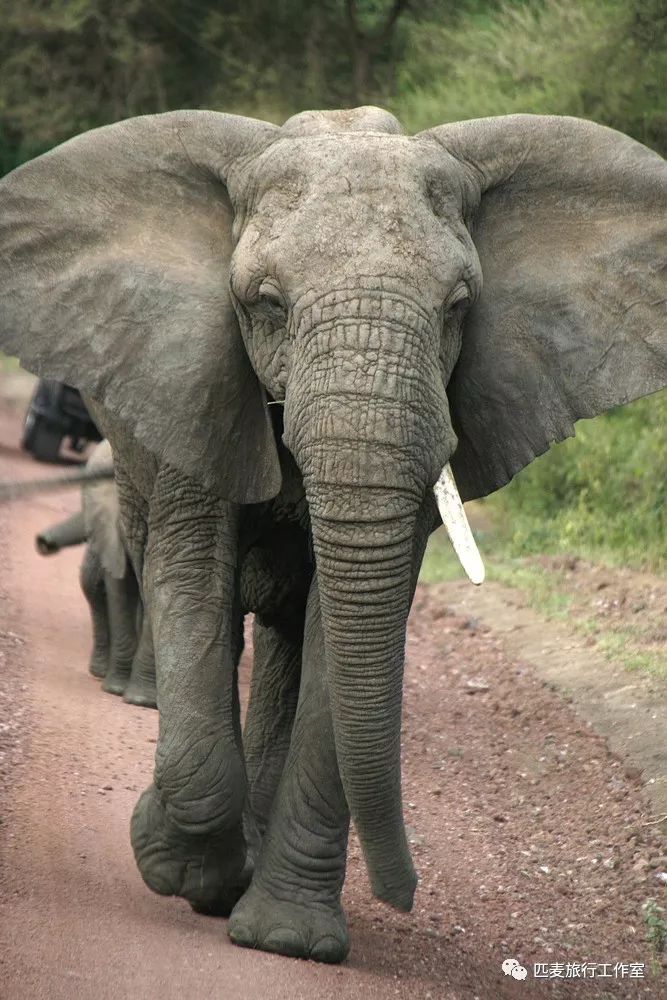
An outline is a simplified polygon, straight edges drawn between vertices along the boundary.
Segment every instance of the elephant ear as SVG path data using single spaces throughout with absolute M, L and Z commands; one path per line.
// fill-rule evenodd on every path
M 667 339 L 664 276 L 667 193 L 667 166 L 661 157 L 625 135 L 587 121 L 572 118 L 519 115 L 446 124 L 421 135 L 433 137 L 463 168 L 469 193 L 468 220 L 481 265 L 484 286 L 464 325 L 461 353 L 447 391 L 459 444 L 452 463 L 461 495 L 467 500 L 495 491 L 552 444 L 574 433 L 573 423 L 667 386 Z
M 256 503 L 274 496 L 280 487 L 280 469 L 264 393 L 248 361 L 228 291 L 233 215 L 225 181 L 227 170 L 272 142 L 278 129 L 260 121 L 206 111 L 187 111 L 135 118 L 86 133 L 15 170 L 0 182 L 0 349 L 19 356 L 23 365 L 34 372 L 74 385 L 99 403 L 160 460 L 178 468 L 227 500 Z

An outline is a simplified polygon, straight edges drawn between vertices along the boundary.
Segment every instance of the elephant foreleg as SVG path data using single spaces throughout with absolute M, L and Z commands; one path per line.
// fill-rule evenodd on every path
M 230 936 L 235 943 L 287 955 L 329 962 L 341 962 L 348 952 L 348 933 L 340 898 L 345 872 L 349 814 L 338 771 L 327 684 L 323 637 L 316 580 L 312 583 L 307 609 L 300 690 L 296 717 L 286 764 L 272 810 L 251 886 L 233 911 L 229 925 Z
M 238 523 L 238 509 L 215 498 L 176 470 L 164 469 L 158 475 L 150 502 L 143 582 L 147 610 L 153 629 L 160 724 L 153 783 L 142 795 L 134 811 L 131 827 L 132 844 L 141 874 L 148 885 L 160 894 L 182 896 L 198 909 L 214 913 L 228 913 L 249 881 L 243 823 L 246 783 L 241 749 L 234 649 L 236 632 L 235 582 Z

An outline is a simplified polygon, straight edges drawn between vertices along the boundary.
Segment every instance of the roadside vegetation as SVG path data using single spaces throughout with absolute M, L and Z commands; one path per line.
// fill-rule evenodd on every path
M 484 525 L 473 529 L 483 556 L 488 581 L 520 590 L 527 605 L 544 617 L 564 622 L 611 663 L 667 682 L 666 631 L 664 621 L 664 609 L 667 598 L 667 586 L 664 578 L 645 573 L 627 576 L 602 563 L 598 553 L 593 553 L 590 562 L 577 556 L 515 555 L 495 529 L 486 508 L 481 514 L 474 503 L 470 512 L 471 522 Z M 421 583 L 432 584 L 466 580 L 444 530 L 440 528 L 429 541 L 420 577 Z
M 580 421 L 576 427 L 576 437 L 556 446 L 521 473 L 505 488 L 486 503 L 503 549 L 512 556 L 540 553 L 574 553 L 583 557 L 658 572 L 667 570 L 667 392 L 662 392 L 619 409 L 594 420 Z
M 620 129 L 666 155 L 667 146 L 667 7 L 663 0 L 410 0 L 258 0 L 244 4 L 205 0 L 187 6 L 172 0 L 23 0 L 0 0 L 3 31 L 0 41 L 0 173 L 82 130 L 132 115 L 186 107 L 209 107 L 281 121 L 297 110 L 379 103 L 391 108 L 413 132 L 447 120 L 520 112 L 579 115 Z M 576 439 L 555 447 L 485 505 L 495 527 L 493 544 L 508 560 L 540 552 L 569 553 L 664 572 L 667 563 L 667 392 L 592 421 L 579 422 Z
M 665 908 L 660 906 L 654 898 L 648 898 L 643 907 L 643 914 L 646 931 L 646 939 L 651 949 L 652 957 L 652 971 L 656 976 L 661 974 L 662 963 L 661 959 L 667 950 L 667 921 Z

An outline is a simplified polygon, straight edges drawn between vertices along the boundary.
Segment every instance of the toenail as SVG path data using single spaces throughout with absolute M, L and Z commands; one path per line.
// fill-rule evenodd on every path
M 311 956 L 314 960 L 327 963 L 337 963 L 343 960 L 347 953 L 347 949 L 341 941 L 330 935 L 328 935 L 318 940 L 311 950 Z
M 234 923 L 229 925 L 228 933 L 232 942 L 242 947 L 255 947 L 255 938 L 251 929 L 246 925 Z
M 292 957 L 305 957 L 307 953 L 305 943 L 301 935 L 290 929 L 284 928 L 277 928 L 270 932 L 265 938 L 262 946 L 265 950 L 278 953 Z

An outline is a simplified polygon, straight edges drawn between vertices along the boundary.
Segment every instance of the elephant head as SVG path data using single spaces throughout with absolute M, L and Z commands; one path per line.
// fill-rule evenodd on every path
M 2 277 L 0 345 L 39 373 L 63 380 L 88 393 L 157 455 L 227 499 L 243 503 L 270 499 L 280 488 L 280 468 L 266 400 L 284 401 L 284 439 L 303 475 L 312 524 L 338 760 L 344 789 L 364 847 L 375 893 L 396 906 L 409 909 L 416 883 L 403 829 L 400 789 L 400 730 L 405 630 L 417 562 L 416 525 L 431 509 L 431 489 L 453 493 L 444 471 L 451 460 L 461 496 L 467 500 L 496 490 L 552 443 L 572 433 L 574 422 L 667 385 L 667 346 L 659 268 L 667 171 L 660 157 L 618 132 L 578 119 L 521 115 L 450 124 L 408 137 L 392 115 L 366 107 L 354 111 L 300 114 L 281 127 L 212 112 L 179 112 L 130 120 L 85 134 L 15 171 L 0 186 Z

